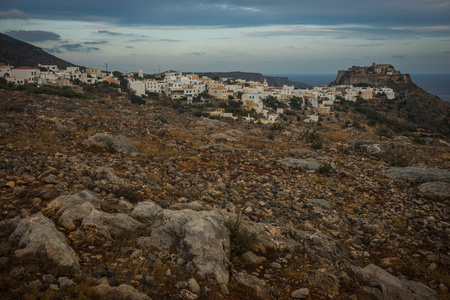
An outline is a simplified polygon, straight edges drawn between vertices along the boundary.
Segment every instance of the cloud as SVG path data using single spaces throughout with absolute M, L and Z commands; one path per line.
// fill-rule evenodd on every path
M 4 12 L 0 12 L 0 19 L 26 19 L 28 18 L 27 14 L 24 13 L 16 9 L 12 9 Z
M 391 58 L 396 59 L 404 59 L 407 57 L 403 55 L 394 55 L 392 56 L 391 57 Z
M 98 51 L 101 49 L 97 47 L 84 47 L 82 44 L 78 43 L 76 44 L 66 44 L 62 45 L 59 47 L 71 52 L 85 52 Z
M 167 42 L 180 42 L 183 40 L 169 39 L 160 39 L 156 41 Z
M 194 52 L 190 54 L 194 55 L 199 56 L 207 54 L 204 52 Z
M 56 54 L 62 53 L 64 52 L 57 47 L 53 47 L 55 48 L 43 48 L 43 50 L 49 53 Z
M 131 49 L 135 49 L 134 48 L 133 46 L 125 46 L 125 48 Z
M 104 34 L 102 35 L 116 36 L 133 37 L 148 37 L 144 35 L 140 35 L 127 33 L 114 32 L 106 30 L 101 30 L 94 33 Z
M 82 44 L 89 45 L 100 45 L 110 43 L 107 41 L 91 41 L 89 42 L 85 42 Z
M 60 35 L 53 32 L 43 31 L 38 30 L 34 31 L 18 30 L 11 30 L 4 33 L 14 38 L 27 42 L 35 42 L 52 41 L 56 41 L 61 39 Z

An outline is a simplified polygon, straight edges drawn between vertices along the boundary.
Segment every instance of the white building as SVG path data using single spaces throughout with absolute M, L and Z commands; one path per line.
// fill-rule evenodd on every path
M 130 79 L 128 81 L 128 88 L 134 91 L 135 91 L 136 95 L 139 96 L 145 95 L 145 86 L 144 82 L 138 80 Z
M 14 67 L 12 66 L 0 65 L 0 78 L 4 78 L 8 80 L 11 78 L 12 74 L 12 70 Z
M 28 67 L 18 67 L 20 68 L 15 68 L 11 70 L 11 76 L 12 74 L 10 81 L 14 82 L 16 84 L 27 84 L 38 83 L 39 79 L 40 73 L 39 69 Z

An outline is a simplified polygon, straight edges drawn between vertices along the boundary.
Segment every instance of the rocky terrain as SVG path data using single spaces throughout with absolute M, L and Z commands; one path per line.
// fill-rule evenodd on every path
M 386 65 L 374 64 L 369 67 L 362 67 L 354 66 L 345 71 L 339 70 L 335 80 L 332 84 L 339 85 L 359 85 L 363 84 L 374 87 L 388 87 L 393 89 L 396 95 L 395 99 L 389 100 L 385 99 L 380 101 L 369 101 L 365 105 L 377 111 L 390 119 L 404 124 L 408 126 L 425 128 L 436 132 L 440 132 L 449 135 L 450 133 L 450 103 L 446 102 L 435 96 L 428 93 L 412 82 L 409 74 L 403 74 L 395 69 L 392 65 Z
M 450 145 L 446 139 L 403 136 L 383 137 L 357 126 L 341 129 L 325 122 L 320 128 L 298 123 L 274 126 L 196 117 L 182 109 L 175 110 L 156 101 L 139 106 L 112 99 L 73 99 L 0 90 L 0 294 L 7 299 L 449 299 L 450 171 Z

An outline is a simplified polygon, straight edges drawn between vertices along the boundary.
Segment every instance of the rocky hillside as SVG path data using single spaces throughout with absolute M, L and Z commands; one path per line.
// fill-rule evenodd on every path
M 179 299 L 449 299 L 450 183 L 449 142 L 437 139 L 400 136 L 387 138 L 353 128 L 334 130 L 331 121 L 316 128 L 297 125 L 273 126 L 199 118 L 155 101 L 137 107 L 121 100 L 97 98 L 81 100 L 0 90 L 0 294 L 6 299 Z
M 308 84 L 300 82 L 290 81 L 287 77 L 283 77 L 265 76 L 261 73 L 241 72 L 202 72 L 198 73 L 196 72 L 197 75 L 202 76 L 207 76 L 210 78 L 216 78 L 214 77 L 223 78 L 229 78 L 233 80 L 242 79 L 248 81 L 254 81 L 262 83 L 266 80 L 269 86 L 279 87 L 283 87 L 283 85 L 287 85 L 291 86 L 292 85 L 297 88 L 300 89 L 312 88 L 312 86 Z
M 4 34 L 0 33 L 0 63 L 5 63 L 17 67 L 23 66 L 36 67 L 40 64 L 49 65 L 56 65 L 60 68 L 66 68 L 69 66 L 75 66 L 75 65 L 65 61 L 48 53 L 44 51 L 40 48 L 34 46 L 28 43 L 20 41 L 9 36 Z
M 384 86 L 392 88 L 398 96 L 394 100 L 372 101 L 365 104 L 391 119 L 405 124 L 409 126 L 425 128 L 434 131 L 450 135 L 450 103 L 444 101 L 435 96 L 428 93 L 413 83 L 410 78 L 409 74 L 402 74 L 391 65 L 386 65 L 374 64 L 369 67 L 355 67 L 350 68 L 346 71 L 339 71 L 333 84 L 355 85 L 362 84 L 366 84 L 370 86 L 382 87 Z

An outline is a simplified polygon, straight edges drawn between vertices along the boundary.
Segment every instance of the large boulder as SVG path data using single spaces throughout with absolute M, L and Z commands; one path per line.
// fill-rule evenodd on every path
M 144 224 L 125 214 L 121 213 L 108 213 L 100 210 L 101 204 L 98 195 L 92 192 L 86 190 L 76 194 L 58 197 L 48 204 L 47 209 L 52 209 L 57 210 L 56 214 L 58 217 L 58 223 L 70 230 L 74 230 L 78 229 L 75 234 L 81 237 L 88 237 L 94 240 L 112 240 L 137 231 L 144 228 Z
M 223 216 L 216 210 L 206 211 L 178 210 L 180 211 L 161 210 L 156 206 L 147 204 L 133 210 L 132 215 L 139 219 L 147 222 L 154 219 L 153 223 L 150 228 L 151 232 L 149 237 L 145 244 L 158 251 L 169 251 L 176 248 L 179 256 L 189 263 L 200 279 L 214 279 L 224 291 L 229 280 L 230 261 L 229 260 L 230 248 L 229 233 L 225 225 Z M 145 207 L 150 211 L 147 213 L 143 212 Z
M 94 135 L 87 139 L 84 143 L 88 145 L 92 144 L 96 144 L 111 148 L 119 152 L 127 154 L 138 154 L 139 152 L 134 146 L 130 144 L 126 138 L 120 135 L 116 136 L 111 135 L 106 133 L 99 133 Z
M 386 271 L 373 264 L 370 264 L 364 268 L 358 267 L 353 267 L 356 278 L 362 287 L 359 292 L 360 298 L 367 299 L 381 299 L 416 300 L 426 299 L 429 300 L 437 299 L 437 292 L 430 288 L 420 283 L 403 279 L 399 279 Z
M 422 184 L 418 186 L 418 188 L 422 193 L 426 194 L 430 194 L 434 196 L 441 197 L 450 197 L 450 182 L 428 182 Z
M 15 256 L 20 258 L 24 257 L 34 259 L 40 262 L 43 268 L 49 268 L 57 274 L 62 275 L 72 276 L 80 272 L 80 267 L 78 259 L 74 250 L 69 246 L 63 233 L 58 231 L 53 221 L 43 215 L 41 211 L 39 213 L 23 219 L 19 223 L 17 227 L 10 237 L 11 241 L 18 243 L 19 249 L 14 252 Z
M 425 168 L 417 166 L 412 166 L 408 167 L 401 167 L 388 169 L 385 174 L 388 178 L 400 180 L 404 180 L 410 182 L 416 183 L 437 182 L 450 182 L 450 171 L 444 169 L 432 168 Z

